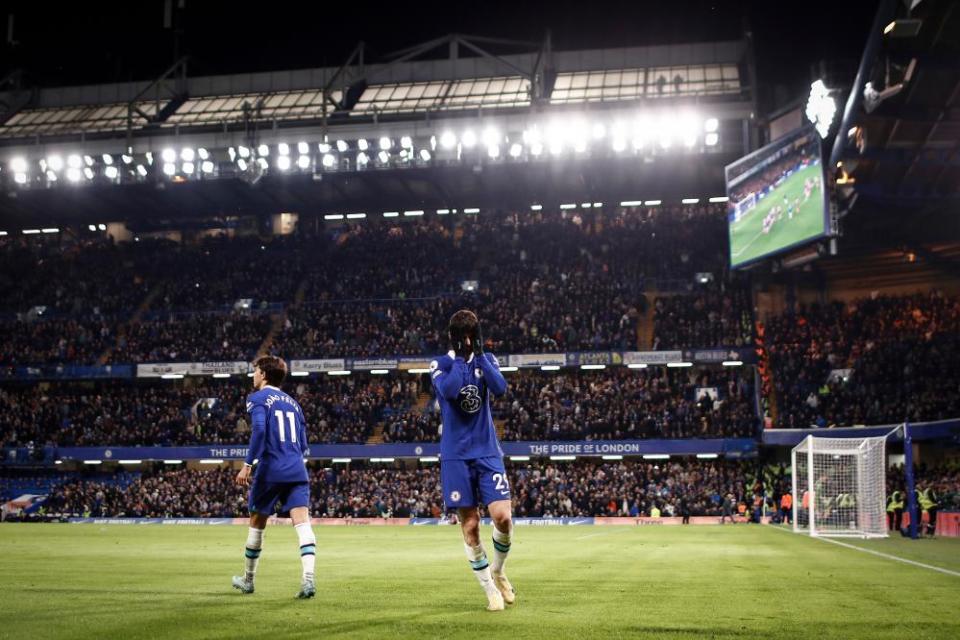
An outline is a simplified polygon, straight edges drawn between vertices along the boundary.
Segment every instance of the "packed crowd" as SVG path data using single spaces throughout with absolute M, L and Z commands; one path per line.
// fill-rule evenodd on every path
M 672 438 L 754 437 L 757 431 L 751 376 L 736 369 L 703 368 L 671 369 L 659 367 L 639 370 L 620 368 L 597 371 L 569 370 L 555 373 L 530 371 L 509 374 L 507 395 L 492 400 L 492 409 L 502 440 L 591 440 Z M 249 439 L 249 426 L 243 400 L 251 388 L 244 382 L 200 378 L 179 382 L 155 380 L 118 384 L 110 381 L 0 387 L 1 446 L 169 446 L 199 444 L 241 444 Z M 365 443 L 381 425 L 383 442 L 430 442 L 439 440 L 440 417 L 433 403 L 419 404 L 423 381 L 414 376 L 358 376 L 322 376 L 301 380 L 292 377 L 285 386 L 300 402 L 305 412 L 311 443 Z
M 499 352 L 637 349 L 637 325 L 648 304 L 644 292 L 649 282 L 685 294 L 695 293 L 694 274 L 709 272 L 719 281 L 726 279 L 722 205 L 551 212 L 490 213 L 396 221 L 378 219 L 274 238 L 212 236 L 191 242 L 156 240 L 119 244 L 104 239 L 61 245 L 49 240 L 5 239 L 0 245 L 0 313 L 6 334 L 15 337 L 0 354 L 0 364 L 92 364 L 105 358 L 114 363 L 171 360 L 247 359 L 262 343 L 270 330 L 268 311 L 287 309 L 285 326 L 275 340 L 274 351 L 286 357 L 428 354 L 444 349 L 443 324 L 455 309 L 470 305 L 484 319 L 491 347 Z M 720 295 L 697 293 L 685 311 L 686 294 L 672 303 L 672 317 L 659 324 L 660 348 L 702 340 L 737 343 L 743 311 L 738 287 Z M 694 339 L 683 335 L 687 325 L 673 320 L 702 312 L 711 317 Z M 47 307 L 47 319 L 29 316 L 35 306 Z
M 750 347 L 753 339 L 753 315 L 749 289 L 738 279 L 733 280 L 685 295 L 658 297 L 654 304 L 654 350 L 721 347 Z
M 729 495 L 741 503 L 757 489 L 751 479 L 754 464 L 739 461 L 680 459 L 656 463 L 636 461 L 605 462 L 584 460 L 563 464 L 548 462 L 509 463 L 508 472 L 517 516 L 647 516 L 655 507 L 663 515 L 720 515 L 724 498 Z M 234 483 L 235 470 L 222 468 L 212 470 L 160 469 L 144 473 L 126 484 L 91 480 L 73 480 L 56 487 L 44 506 L 48 513 L 84 516 L 168 517 L 241 517 L 247 514 L 245 490 Z M 311 468 L 311 513 L 316 517 L 439 517 L 443 512 L 438 465 L 415 468 L 363 466 Z
M 491 403 L 501 439 L 513 441 L 564 440 L 612 440 L 623 439 L 755 437 L 758 428 L 750 375 L 735 369 L 700 368 L 676 369 L 657 367 L 637 370 L 621 368 L 586 372 L 576 370 L 555 373 L 525 372 L 509 375 L 507 394 Z M 384 440 L 390 442 L 432 441 L 439 438 L 439 418 L 436 412 L 406 412 L 385 423 Z
M 135 384 L 92 383 L 0 388 L 0 413 L 3 417 L 0 432 L 0 447 L 85 446 L 169 446 L 199 444 L 242 444 L 249 440 L 250 427 L 244 404 L 245 397 L 252 389 L 245 384 L 207 380 L 197 384 L 143 382 Z M 364 443 L 376 425 L 396 412 L 403 412 L 416 402 L 418 385 L 416 379 L 384 378 L 332 378 L 324 376 L 311 383 L 291 384 L 290 391 L 296 395 L 306 413 L 309 438 L 311 443 Z
M 766 343 L 770 359 L 777 413 L 776 426 L 792 428 L 819 426 L 896 423 L 905 420 L 916 422 L 957 417 L 960 413 L 960 368 L 948 364 L 960 361 L 960 299 L 934 291 L 926 294 L 862 299 L 847 305 L 837 302 L 800 309 L 796 314 L 774 318 L 766 323 Z

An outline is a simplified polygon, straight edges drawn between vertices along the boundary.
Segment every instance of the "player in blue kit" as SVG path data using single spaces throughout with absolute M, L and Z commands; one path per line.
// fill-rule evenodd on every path
M 458 510 L 467 558 L 488 599 L 488 610 L 495 611 L 515 602 L 514 590 L 504 572 L 504 565 L 511 546 L 512 527 L 511 494 L 501 448 L 497 440 L 491 413 L 489 395 L 500 396 L 505 393 L 507 385 L 494 355 L 483 353 L 483 341 L 477 316 L 472 311 L 460 310 L 451 317 L 448 329 L 453 350 L 431 363 L 431 378 L 441 410 L 442 422 L 441 445 L 441 483 L 446 508 Z M 494 524 L 492 561 L 490 561 L 480 540 L 480 516 L 478 505 L 484 503 Z
M 316 540 L 310 524 L 309 509 L 309 480 L 304 460 L 309 452 L 304 414 L 298 402 L 279 388 L 287 373 L 286 363 L 279 357 L 263 356 L 254 361 L 253 385 L 256 390 L 248 396 L 246 407 L 251 418 L 252 430 L 250 444 L 244 465 L 235 478 L 237 485 L 250 486 L 249 502 L 250 522 L 246 544 L 244 576 L 233 576 L 233 587 L 246 594 L 254 593 L 254 579 L 261 551 L 264 532 L 268 519 L 278 503 L 289 512 L 298 537 L 302 569 L 302 582 L 297 598 L 312 598 L 315 594 L 314 573 Z M 251 485 L 252 466 L 258 461 L 256 472 Z

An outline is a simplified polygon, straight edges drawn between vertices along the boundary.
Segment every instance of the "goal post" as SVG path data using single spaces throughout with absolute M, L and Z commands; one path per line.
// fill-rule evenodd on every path
M 886 454 L 885 450 L 886 436 L 859 438 L 835 438 L 808 436 L 791 451 L 793 497 L 793 531 L 818 536 L 887 537 L 885 470 Z

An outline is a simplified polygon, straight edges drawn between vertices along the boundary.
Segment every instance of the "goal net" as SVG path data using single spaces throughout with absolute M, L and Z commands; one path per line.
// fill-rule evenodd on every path
M 885 483 L 885 436 L 861 438 L 832 438 L 808 436 L 792 450 L 793 531 L 824 536 L 887 537 L 885 513 L 886 494 Z
M 757 198 L 756 193 L 751 192 L 741 200 L 734 203 L 734 222 L 739 221 L 744 215 L 755 207 L 757 203 Z

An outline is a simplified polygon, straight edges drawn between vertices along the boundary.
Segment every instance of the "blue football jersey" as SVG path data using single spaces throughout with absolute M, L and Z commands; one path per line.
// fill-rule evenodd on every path
M 255 459 L 259 459 L 257 478 L 271 482 L 302 482 L 308 480 L 304 459 L 309 453 L 305 421 L 301 407 L 295 399 L 276 387 L 267 386 L 250 394 L 247 399 L 246 408 L 251 417 L 252 428 L 251 439 L 246 462 L 251 465 Z
M 501 396 L 506 392 L 506 381 L 500 371 L 497 359 L 491 354 L 485 354 L 480 358 L 471 357 L 466 362 L 461 358 L 454 358 L 452 353 L 431 362 L 431 379 L 440 406 L 442 419 L 441 460 L 466 460 L 491 457 L 502 457 L 502 451 L 497 440 L 488 395 Z

